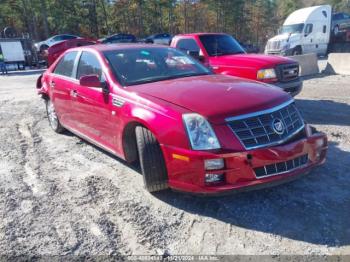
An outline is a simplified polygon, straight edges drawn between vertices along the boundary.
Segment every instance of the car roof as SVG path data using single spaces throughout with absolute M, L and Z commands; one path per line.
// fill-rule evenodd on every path
M 84 46 L 73 48 L 68 50 L 76 51 L 83 50 L 95 50 L 99 52 L 111 51 L 116 50 L 134 49 L 151 48 L 170 48 L 172 47 L 161 45 L 152 44 L 132 43 L 118 43 L 114 44 L 100 44 Z
M 132 34 L 126 33 L 119 33 L 111 35 L 105 37 L 105 38 L 109 38 L 123 36 L 129 36 L 136 37 Z

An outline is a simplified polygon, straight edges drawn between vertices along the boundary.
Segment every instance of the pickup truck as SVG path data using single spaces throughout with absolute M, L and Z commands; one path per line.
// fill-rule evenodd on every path
M 277 86 L 295 97 L 302 89 L 302 82 L 299 76 L 299 64 L 295 61 L 289 58 L 277 56 L 272 56 L 256 54 L 247 54 L 237 41 L 231 35 L 220 33 L 194 33 L 186 34 L 176 35 L 169 46 L 177 48 L 196 58 L 206 66 L 211 68 L 215 73 L 220 74 L 235 76 L 251 79 Z

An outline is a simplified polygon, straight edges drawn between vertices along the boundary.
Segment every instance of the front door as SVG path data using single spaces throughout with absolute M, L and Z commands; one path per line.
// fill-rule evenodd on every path
M 72 107 L 74 111 L 74 120 L 77 124 L 78 131 L 91 138 L 96 142 L 105 146 L 111 149 L 114 148 L 113 143 L 113 138 L 115 134 L 115 127 L 112 123 L 112 119 L 111 114 L 112 110 L 111 103 L 111 97 L 109 93 L 104 92 L 102 88 L 82 86 L 81 87 L 77 81 L 75 88 L 71 91 L 72 101 Z M 78 81 L 83 75 L 97 75 L 102 82 L 105 82 L 102 70 L 101 64 L 96 55 L 87 51 L 83 51 L 78 64 L 76 77 Z
M 316 47 L 315 43 L 316 39 L 314 39 L 315 34 L 313 32 L 313 24 L 309 23 L 308 25 L 307 23 L 304 29 L 303 44 L 303 52 L 304 54 L 311 53 L 316 53 Z

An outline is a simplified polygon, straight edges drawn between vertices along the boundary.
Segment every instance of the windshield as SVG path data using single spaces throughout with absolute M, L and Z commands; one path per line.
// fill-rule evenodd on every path
M 165 80 L 186 77 L 211 74 L 211 71 L 190 57 L 178 50 L 171 48 L 129 48 L 131 49 L 120 50 L 116 50 L 104 52 L 105 56 L 109 62 L 116 77 L 120 81 L 123 86 L 127 86 Z
M 214 35 L 203 35 L 199 36 L 200 40 L 201 41 L 209 56 L 215 56 L 228 55 L 241 54 L 246 52 L 244 50 L 240 45 L 232 36 L 226 35 L 216 35 L 212 34 Z
M 302 33 L 304 26 L 304 24 L 302 23 L 298 24 L 288 25 L 283 25 L 280 30 L 280 34 L 291 33 Z

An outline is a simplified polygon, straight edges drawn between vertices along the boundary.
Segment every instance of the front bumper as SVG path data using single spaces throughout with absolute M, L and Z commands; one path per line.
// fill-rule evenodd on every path
M 300 78 L 297 78 L 299 79 L 293 81 L 287 82 L 277 82 L 272 84 L 282 89 L 286 92 L 292 95 L 293 97 L 297 95 L 301 92 L 303 84 Z
M 322 133 L 316 133 L 311 136 L 294 142 L 278 146 L 240 152 L 232 152 L 225 150 L 221 150 L 217 152 L 208 152 L 188 150 L 162 145 L 162 149 L 165 157 L 168 173 L 168 179 L 169 187 L 175 190 L 207 195 L 219 195 L 268 187 L 287 182 L 295 179 L 302 175 L 306 174 L 316 166 L 325 162 L 326 152 L 328 147 L 326 135 Z M 261 167 L 294 159 L 307 153 L 308 159 L 307 164 L 283 173 L 260 178 L 257 178 L 254 169 Z M 225 168 L 220 170 L 210 171 L 206 171 L 204 167 L 204 159 L 216 159 L 223 158 L 225 163 Z M 225 180 L 218 184 L 206 184 L 205 179 L 205 173 L 224 173 Z
M 292 56 L 293 54 L 294 48 L 287 48 L 289 49 L 273 50 L 265 50 L 265 54 L 270 55 L 275 55 L 288 56 Z

